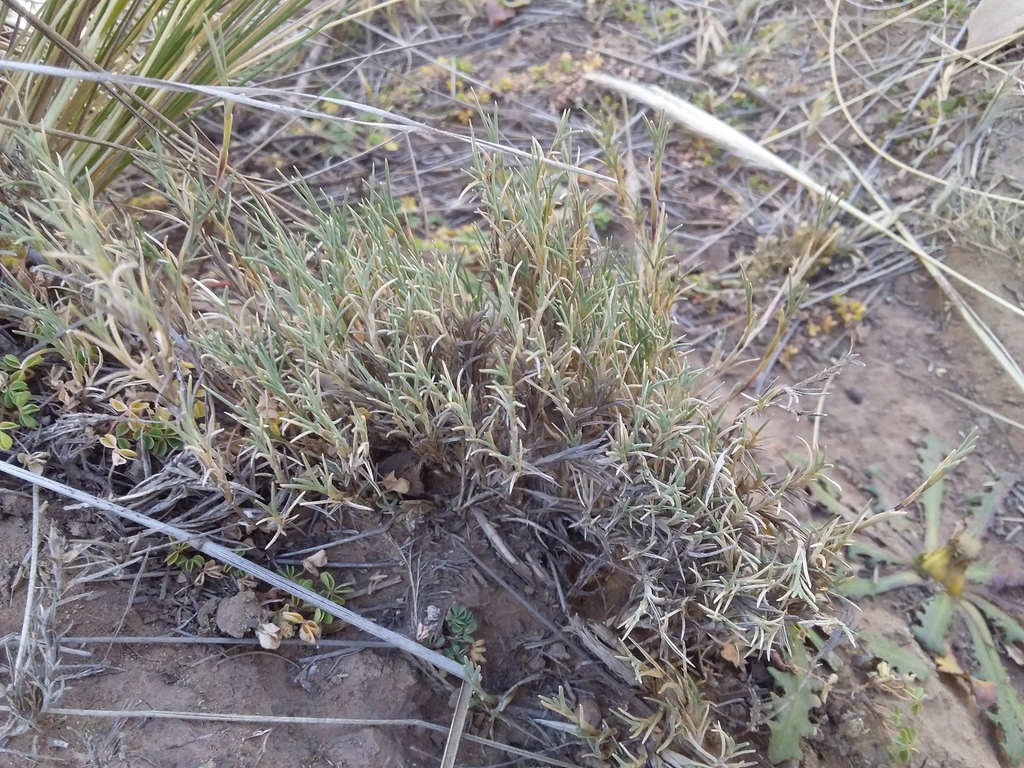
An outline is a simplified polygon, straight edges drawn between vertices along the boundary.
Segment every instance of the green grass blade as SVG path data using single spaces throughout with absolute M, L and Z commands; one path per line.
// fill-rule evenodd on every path
M 965 577 L 967 582 L 978 585 L 989 586 L 993 578 L 998 571 L 997 567 L 989 563 L 973 563 L 968 566 Z
M 73 63 L 79 72 L 107 72 L 192 85 L 227 84 L 224 77 L 245 84 L 271 62 L 293 50 L 327 24 L 335 22 L 354 5 L 355 0 L 333 0 L 315 7 L 311 0 L 163 0 L 133 4 L 120 0 L 68 3 L 61 0 L 45 0 L 35 15 L 13 4 L 25 21 L 25 29 L 0 46 L 0 59 L 61 67 Z M 62 157 L 72 177 L 80 181 L 87 175 L 94 189 L 102 190 L 132 161 L 134 151 L 151 147 L 154 142 L 172 139 L 187 153 L 191 143 L 181 126 L 188 122 L 199 98 L 195 92 L 104 82 L 90 82 L 49 72 L 13 71 L 0 89 L 0 118 L 46 129 L 54 152 Z M 205 31 L 216 19 L 217 43 Z
M 940 527 L 942 507 L 942 501 L 944 493 L 944 474 L 933 480 L 931 486 L 920 492 L 920 499 L 924 523 L 924 552 L 932 552 L 938 548 L 940 539 Z M 929 434 L 925 439 L 925 444 L 918 450 L 919 458 L 918 465 L 927 477 L 931 476 L 936 467 L 940 466 L 944 456 L 944 449 L 940 441 L 934 436 Z
M 979 539 L 984 536 L 998 508 L 998 504 L 1004 499 L 1016 477 L 1008 473 L 997 482 L 987 486 L 977 498 L 972 501 L 970 518 L 965 531 L 973 537 Z
M 899 556 L 888 549 L 880 547 L 861 541 L 856 541 L 851 543 L 848 549 L 849 555 L 854 558 L 861 557 L 865 558 L 871 564 L 885 564 L 902 565 L 909 568 L 914 566 L 913 561 Z
M 773 668 L 768 669 L 776 683 L 783 691 L 782 695 L 772 694 L 776 712 L 769 722 L 770 735 L 768 757 L 772 764 L 778 764 L 789 760 L 802 761 L 804 755 L 800 739 L 813 735 L 815 727 L 809 720 L 810 711 L 820 703 L 815 693 L 822 685 L 812 674 L 811 663 L 806 648 L 797 636 L 792 640 L 793 652 L 790 661 L 796 671 L 789 672 Z
M 944 478 L 970 455 L 976 445 L 978 438 L 978 432 L 975 428 L 952 453 L 943 457 L 944 450 L 940 442 L 932 434 L 926 437 L 924 445 L 918 451 L 920 459 L 918 464 L 927 477 L 926 481 L 898 505 L 897 509 L 905 508 L 920 496 L 924 513 L 925 540 L 924 553 L 933 552 L 938 548 L 940 539 L 940 525 L 944 487 Z
M 905 647 L 880 634 L 873 632 L 861 632 L 858 639 L 864 642 L 871 653 L 886 662 L 899 672 L 913 674 L 917 680 L 925 680 L 931 675 L 932 667 L 927 661 L 921 659 L 919 650 L 916 654 L 914 649 Z

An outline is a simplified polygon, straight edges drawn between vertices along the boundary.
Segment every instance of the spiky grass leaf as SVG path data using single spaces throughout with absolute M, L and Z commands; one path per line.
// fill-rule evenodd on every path
M 193 339 L 211 360 L 219 361 L 235 396 L 224 401 L 249 434 L 260 460 L 303 468 L 303 487 L 326 486 L 319 465 L 349 497 L 371 501 L 382 485 L 374 466 L 380 453 L 411 450 L 435 476 L 457 478 L 465 496 L 512 504 L 517 514 L 533 521 L 565 520 L 606 554 L 626 563 L 637 582 L 636 600 L 622 611 L 622 631 L 654 632 L 683 656 L 702 626 L 762 651 L 774 645 L 787 610 L 818 612 L 828 589 L 820 557 L 808 562 L 807 552 L 834 552 L 845 530 L 834 524 L 809 533 L 817 544 L 796 545 L 790 516 L 777 517 L 786 489 L 803 481 L 795 475 L 773 485 L 751 458 L 758 432 L 744 426 L 765 404 L 757 404 L 726 425 L 702 395 L 706 373 L 689 368 L 661 308 L 671 305 L 675 291 L 662 273 L 664 228 L 642 250 L 659 256 L 630 261 L 586 236 L 590 200 L 575 178 L 553 168 L 551 160 L 572 155 L 569 147 L 512 169 L 499 157 L 479 160 L 473 176 L 490 240 L 471 272 L 450 255 L 419 252 L 400 208 L 383 190 L 373 190 L 359 206 L 321 208 L 308 191 L 304 194 L 317 225 L 299 234 L 279 226 L 267 210 L 259 214 L 265 225 L 253 239 L 265 245 L 242 251 L 241 259 L 261 290 L 220 303 L 214 322 L 200 323 Z M 695 581 L 662 553 L 689 550 L 699 565 Z M 257 404 L 269 398 L 274 412 L 287 414 L 278 433 L 270 430 Z M 763 537 L 765 520 L 779 520 L 771 536 Z M 811 476 L 822 464 L 817 455 L 803 472 Z
M 925 439 L 923 446 L 918 449 L 918 465 L 927 477 L 935 477 L 931 485 L 920 492 L 920 501 L 923 512 L 924 552 L 932 552 L 938 548 L 941 533 L 940 526 L 944 488 L 944 474 L 939 474 L 938 469 L 945 458 L 943 445 L 934 435 L 928 434 Z
M 1007 641 L 1020 643 L 1024 644 L 1024 626 L 1010 615 L 989 601 L 975 594 L 970 594 L 967 598 L 972 603 L 979 608 L 989 621 L 1003 632 Z
M 73 62 L 78 68 L 200 85 L 229 85 L 224 79 L 245 81 L 288 53 L 354 4 L 353 0 L 336 0 L 309 10 L 310 0 L 160 0 L 130 4 L 112 0 L 84 3 L 45 0 L 34 12 L 7 2 L 0 11 L 0 20 L 19 28 L 20 33 L 5 36 L 1 50 L 4 59 L 53 65 Z M 53 74 L 11 71 L 0 88 L 0 118 L 46 130 L 54 150 L 63 160 L 70 178 L 79 183 L 87 176 L 93 189 L 102 190 L 130 163 L 136 150 L 155 149 L 154 143 L 172 138 L 171 146 L 188 151 L 191 141 L 179 125 L 187 121 L 198 99 L 195 93 L 74 80 Z
M 600 73 L 589 73 L 586 78 L 662 110 L 692 131 L 709 139 L 749 163 L 784 174 L 834 206 L 838 207 L 868 227 L 887 236 L 916 255 L 979 339 L 1000 364 L 1018 387 L 1024 390 L 1024 372 L 992 330 L 951 284 L 947 275 L 969 285 L 1012 313 L 1024 316 L 1024 310 L 956 272 L 926 251 L 882 198 L 848 159 L 849 168 L 857 175 L 859 183 L 870 192 L 884 216 L 871 216 L 845 200 L 837 197 L 805 172 L 791 165 L 726 123 L 661 88 L 633 83 Z M 835 86 L 838 93 L 840 88 L 836 80 Z M 853 123 L 853 118 L 847 113 L 847 118 Z M 839 13 L 837 4 L 833 14 Z
M 987 531 L 998 509 L 998 503 L 1003 500 L 1013 480 L 1013 476 L 1007 475 L 998 482 L 993 483 L 984 488 L 978 496 L 970 500 L 970 517 L 965 530 L 967 534 L 977 539 L 982 538 Z
M 895 553 L 888 549 L 861 541 L 856 541 L 850 544 L 848 551 L 851 557 L 864 557 L 870 565 L 881 564 L 904 565 L 908 567 L 913 567 L 914 563 L 910 560 Z
M 42 148 L 32 156 L 40 176 L 53 179 L 46 229 L 33 230 L 12 215 L 9 228 L 45 252 L 45 271 L 57 308 L 37 296 L 11 299 L 11 313 L 25 322 L 39 305 L 53 326 L 40 330 L 54 345 L 68 338 L 101 350 L 129 370 L 113 369 L 125 382 L 171 379 L 160 395 L 176 407 L 178 431 L 228 495 L 241 477 L 276 539 L 312 515 L 338 516 L 348 507 L 384 513 L 395 510 L 381 467 L 388 456 L 410 452 L 439 502 L 436 514 L 478 514 L 500 526 L 514 548 L 525 526 L 554 542 L 556 563 L 583 560 L 598 579 L 610 566 L 630 579 L 632 588 L 613 609 L 621 633 L 680 668 L 729 642 L 754 652 L 771 652 L 794 623 L 831 628 L 838 622 L 830 610 L 838 557 L 851 529 L 838 521 L 807 527 L 786 510 L 790 493 L 820 470 L 825 460 L 815 452 L 805 466 L 781 478 L 768 475 L 757 458 L 761 424 L 775 390 L 727 416 L 708 371 L 693 369 L 672 329 L 667 309 L 678 297 L 663 267 L 669 251 L 664 217 L 655 203 L 634 260 L 589 236 L 590 197 L 561 160 L 574 155 L 569 143 L 513 168 L 500 156 L 477 158 L 473 187 L 490 240 L 470 269 L 454 255 L 421 250 L 399 205 L 384 188 L 371 189 L 357 206 L 324 206 L 308 188 L 302 192 L 311 224 L 284 222 L 262 201 L 237 205 L 237 229 L 224 228 L 228 242 L 202 240 L 203 222 L 193 222 L 198 244 L 176 256 L 146 242 L 128 221 L 101 228 L 94 199 L 73 190 Z M 712 737 L 713 721 L 703 715 L 685 728 L 687 759 L 707 762 L 699 747 Z M 197 385 L 184 376 L 185 362 L 200 367 L 210 412 L 204 425 L 193 418 Z M 172 180 L 164 197 L 204 195 L 202 179 Z M 222 255 L 227 244 L 232 261 L 211 280 L 208 271 Z

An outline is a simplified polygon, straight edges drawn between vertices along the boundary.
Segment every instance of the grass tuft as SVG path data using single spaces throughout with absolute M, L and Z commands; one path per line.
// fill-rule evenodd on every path
M 38 254 L 38 266 L 19 263 L 0 287 L 0 304 L 7 319 L 55 350 L 64 381 L 79 381 L 79 405 L 129 424 L 104 443 L 100 432 L 80 439 L 110 462 L 111 477 L 147 459 L 152 471 L 171 459 L 148 450 L 147 414 L 160 413 L 160 445 L 184 444 L 230 501 L 236 484 L 259 496 L 253 506 L 235 505 L 235 522 L 281 543 L 317 515 L 339 518 L 354 510 L 423 515 L 440 524 L 451 514 L 484 521 L 488 538 L 520 556 L 532 540 L 542 545 L 571 606 L 582 606 L 585 594 L 611 576 L 627 578 L 626 596 L 610 615 L 643 686 L 672 672 L 679 699 L 660 697 L 659 714 L 634 716 L 621 755 L 656 736 L 699 764 L 719 764 L 702 752 L 717 727 L 698 701 L 687 671 L 729 643 L 740 655 L 763 654 L 786 644 L 792 625 L 833 627 L 833 569 L 850 530 L 834 521 L 818 528 L 803 524 L 787 511 L 788 495 L 825 466 L 820 455 L 782 478 L 767 471 L 758 452 L 765 411 L 779 398 L 796 398 L 802 389 L 771 390 L 751 402 L 717 394 L 715 370 L 694 367 L 670 323 L 669 310 L 679 297 L 669 262 L 670 242 L 656 193 L 646 206 L 631 195 L 620 201 L 636 222 L 629 254 L 591 236 L 592 196 L 565 167 L 574 159 L 573 136 L 564 128 L 551 149 L 519 164 L 479 151 L 468 191 L 478 201 L 482 239 L 472 265 L 449 253 L 422 250 L 400 203 L 383 187 L 369 189 L 361 203 L 320 206 L 312 189 L 297 188 L 308 222 L 286 222 L 260 201 L 234 206 L 232 226 L 196 225 L 177 253 L 75 189 L 35 136 L 24 135 L 38 191 L 22 209 L 1 214 L 5 243 Z M 180 196 L 201 195 L 202 179 L 161 179 Z M 733 741 L 718 733 L 719 762 L 739 753 Z M 655 167 L 660 165 L 665 132 L 654 127 Z M 215 199 L 203 216 L 226 216 L 226 207 Z M 792 297 L 774 319 L 780 324 L 799 297 Z M 115 438 L 139 437 L 126 449 Z M 733 368 L 738 352 L 722 358 Z

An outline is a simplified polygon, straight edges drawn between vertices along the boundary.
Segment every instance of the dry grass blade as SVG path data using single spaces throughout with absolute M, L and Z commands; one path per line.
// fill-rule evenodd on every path
M 389 121 L 368 123 L 355 118 L 309 109 L 311 97 L 284 89 L 205 84 L 164 80 L 138 75 L 101 71 L 83 71 L 32 62 L 0 59 L 0 69 L 23 74 L 34 74 L 96 84 L 107 84 L 164 91 L 192 97 L 203 96 L 289 117 L 302 117 L 398 130 L 411 130 L 454 140 L 481 150 L 498 152 L 523 159 L 535 157 L 530 152 L 479 137 L 448 131 L 378 107 L 345 99 L 323 96 L 318 99 L 326 104 Z M 554 168 L 571 171 L 581 176 L 612 183 L 613 178 L 573 163 L 545 157 L 544 162 Z M 36 125 L 19 120 L 7 120 L 9 124 L 38 129 Z M 109 150 L 117 147 L 124 148 L 124 144 L 104 142 L 100 146 Z M 94 138 L 73 134 L 76 140 L 94 142 Z M 295 106 L 283 102 L 300 100 L 304 106 Z
M 451 726 L 449 731 L 441 761 L 440 768 L 453 768 L 456 762 L 460 743 L 463 738 L 473 693 L 471 685 L 467 681 L 463 681 L 460 687 Z
M 1009 43 L 1021 35 L 1024 28 L 1024 7 L 1012 0 L 981 0 L 972 12 L 968 22 L 969 35 L 968 40 L 968 47 L 976 51 L 988 47 L 998 47 Z
M 357 204 L 327 205 L 306 186 L 296 186 L 308 224 L 282 221 L 262 200 L 237 205 L 221 238 L 172 255 L 137 236 L 135 228 L 102 226 L 92 197 L 74 195 L 36 136 L 23 132 L 42 197 L 30 209 L 48 228 L 28 226 L 16 216 L 3 217 L 8 230 L 44 255 L 39 271 L 53 290 L 43 297 L 26 284 L 0 285 L 9 318 L 58 348 L 64 366 L 78 365 L 83 340 L 118 362 L 107 375 L 119 388 L 139 386 L 178 409 L 165 421 L 228 495 L 230 482 L 248 488 L 238 524 L 269 547 L 321 515 L 389 515 L 404 519 L 481 515 L 513 558 L 527 563 L 523 530 L 549 548 L 552 581 L 573 587 L 563 607 L 614 572 L 628 586 L 603 617 L 612 634 L 593 644 L 613 672 L 600 674 L 614 685 L 641 676 L 625 716 L 631 734 L 606 746 L 621 758 L 663 743 L 695 765 L 737 765 L 744 748 L 720 733 L 688 671 L 697 659 L 713 658 L 726 642 L 753 654 L 775 651 L 793 623 L 829 629 L 841 621 L 828 609 L 848 526 L 803 524 L 786 509 L 791 492 L 824 467 L 816 452 L 802 469 L 783 476 L 768 474 L 756 459 L 765 410 L 785 394 L 775 388 L 728 413 L 708 371 L 691 366 L 668 314 L 677 297 L 665 209 L 656 193 L 644 209 L 628 208 L 637 223 L 631 259 L 591 234 L 595 197 L 571 167 L 578 154 L 566 123 L 550 149 L 523 161 L 495 152 L 497 126 L 474 159 L 469 197 L 480 205 L 479 222 L 464 254 L 427 246 L 388 187 L 371 187 Z M 156 178 L 188 211 L 216 205 L 202 179 L 164 175 Z M 226 565 L 240 561 L 207 540 L 135 515 L 126 518 L 171 534 Z M 659 699 L 654 667 L 632 650 L 641 646 L 673 670 L 677 693 Z M 320 598 L 241 560 L 240 569 L 320 607 Z M 650 125 L 655 169 L 661 166 L 667 142 L 667 124 Z M 357 618 L 328 603 L 326 611 L 360 627 Z M 446 659 L 441 668 L 463 677 L 461 666 Z M 396 478 L 394 460 L 410 471 Z M 582 583 L 570 563 L 584 565 Z M 643 721 L 658 721 L 657 738 Z
M 289 725 L 316 725 L 348 727 L 378 727 L 419 728 L 447 735 L 449 729 L 424 720 L 404 719 L 341 718 L 263 715 L 251 713 L 203 713 L 184 711 L 150 710 L 109 710 L 54 707 L 50 714 L 63 717 L 82 717 L 194 721 L 250 724 L 257 723 Z M 463 738 L 467 741 L 558 768 L 577 768 L 574 764 L 470 734 L 464 734 Z
M 68 664 L 64 662 L 56 623 L 58 610 L 77 595 L 69 596 L 77 585 L 90 577 L 82 574 L 65 580 L 64 566 L 71 560 L 62 539 L 52 527 L 44 540 L 41 530 L 45 506 L 34 493 L 30 569 L 22 631 L 19 636 L 8 635 L 1 644 L 6 645 L 10 681 L 0 689 L 0 710 L 7 713 L 7 722 L 0 724 L 0 740 L 36 728 L 39 719 L 59 701 L 69 680 L 89 676 L 101 670 L 101 666 Z M 9 646 L 17 641 L 16 654 Z
M 117 636 L 66 636 L 61 638 L 62 646 L 95 644 L 104 645 L 209 645 L 242 646 L 259 646 L 258 638 L 207 637 L 182 635 L 168 636 L 131 636 L 119 635 Z M 353 650 L 361 650 L 371 648 L 392 648 L 392 644 L 383 641 L 363 640 L 338 640 L 330 638 L 320 638 L 317 643 L 318 647 L 329 647 Z M 309 648 L 309 644 L 297 638 L 282 639 L 282 645 Z
M 938 387 L 937 391 L 948 397 L 973 409 L 995 420 L 1014 428 L 1024 430 L 1024 423 L 1010 418 L 969 398 L 963 396 L 944 387 Z
M 148 530 L 186 543 L 221 563 L 229 565 L 300 599 L 336 617 L 461 679 L 467 678 L 463 666 L 404 636 L 382 627 L 327 599 L 318 594 L 240 556 L 231 550 L 190 533 L 175 526 L 169 525 L 126 508 L 4 462 L 0 462 L 0 472 L 75 500 L 137 524 Z
M 869 516 L 864 515 L 856 524 L 857 532 L 882 523 L 906 515 L 906 509 L 930 489 L 939 483 L 971 454 L 977 444 L 978 436 L 977 430 L 972 430 L 958 447 L 939 462 L 924 481 L 901 501 L 896 505 L 892 509 Z M 931 535 L 938 536 L 937 530 Z
M 873 194 L 881 209 L 881 217 L 871 216 L 836 196 L 808 175 L 759 145 L 735 129 L 685 101 L 659 88 L 640 85 L 604 75 L 593 74 L 586 76 L 595 82 L 614 89 L 661 110 L 693 131 L 717 143 L 747 162 L 782 173 L 881 234 L 885 235 L 915 255 L 960 313 L 964 320 L 1018 387 L 1024 392 L 1024 373 L 998 338 L 946 278 L 948 274 L 1018 316 L 1024 317 L 1024 310 L 963 276 L 928 253 L 882 201 L 862 177 L 861 184 Z
M 17 678 L 25 660 L 25 656 L 30 646 L 29 637 L 32 619 L 34 614 L 34 603 L 36 596 L 41 518 L 43 510 L 39 498 L 38 488 L 33 486 L 32 520 L 28 583 L 26 593 L 26 601 L 18 653 L 15 662 L 12 675 Z
M 10 718 L 3 731 L 7 737 L 27 730 L 46 704 L 48 686 L 40 685 L 40 680 L 46 678 L 54 665 L 43 662 L 44 674 L 33 668 L 45 654 L 46 639 L 40 636 L 43 630 L 41 625 L 37 602 L 40 597 L 38 584 L 39 566 L 40 529 L 42 513 L 38 490 L 33 490 L 32 518 L 28 580 L 22 625 L 16 658 L 11 666 L 11 682 L 3 692 Z
M 837 2 L 833 4 L 829 36 L 829 64 L 833 91 L 836 98 L 838 107 L 849 125 L 859 138 L 875 155 L 901 170 L 927 182 L 943 187 L 948 187 L 951 183 L 947 180 L 906 164 L 888 152 L 871 138 L 850 112 L 850 103 L 845 97 L 839 82 L 836 58 L 841 47 L 837 45 L 836 37 L 839 24 L 839 13 L 843 2 Z M 957 190 L 965 195 L 1008 204 L 1019 208 L 1024 205 L 1024 200 L 961 184 Z M 974 63 L 980 63 L 979 59 L 951 47 L 947 44 L 937 41 L 951 59 L 946 65 L 947 70 L 953 66 L 953 59 L 961 57 Z M 914 7 L 905 13 L 909 14 L 917 12 Z M 1005 71 L 992 66 L 1005 76 Z M 891 18 L 886 23 L 892 23 L 897 19 Z

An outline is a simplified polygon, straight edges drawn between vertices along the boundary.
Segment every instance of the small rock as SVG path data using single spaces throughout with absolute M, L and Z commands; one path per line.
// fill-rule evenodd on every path
M 217 598 L 211 598 L 204 601 L 199 608 L 197 618 L 198 629 L 200 634 L 206 636 L 213 635 L 215 619 L 219 607 L 222 601 Z
M 531 673 L 536 673 L 542 671 L 546 666 L 546 661 L 543 655 L 539 654 L 530 654 L 525 663 L 526 669 Z
M 546 650 L 547 655 L 552 659 L 558 661 L 563 661 L 569 658 L 569 652 L 567 647 L 563 643 L 555 642 L 550 645 Z
M 221 601 L 217 608 L 216 615 L 216 623 L 219 630 L 226 635 L 237 638 L 242 638 L 260 623 L 262 611 L 255 593 L 250 591 L 245 591 Z

